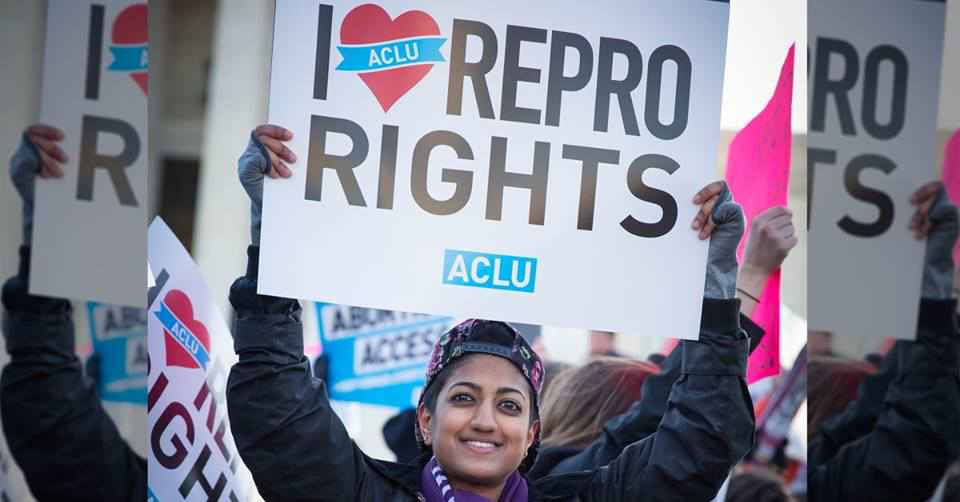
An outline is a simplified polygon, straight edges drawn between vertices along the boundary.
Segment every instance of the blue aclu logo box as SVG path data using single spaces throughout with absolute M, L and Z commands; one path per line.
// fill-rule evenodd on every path
M 444 254 L 443 269 L 443 283 L 447 284 L 522 292 L 533 293 L 535 288 L 537 268 L 537 258 L 515 256 L 447 249 Z

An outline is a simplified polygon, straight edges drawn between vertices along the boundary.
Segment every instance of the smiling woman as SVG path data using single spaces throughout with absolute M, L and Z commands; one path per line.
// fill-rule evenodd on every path
M 542 363 L 524 339 L 511 326 L 501 322 L 471 320 L 457 326 L 438 341 L 427 374 L 428 378 L 418 411 L 416 434 L 423 449 L 434 456 L 438 465 L 428 470 L 443 470 L 452 485 L 497 501 L 504 491 L 526 490 L 525 482 L 517 471 L 527 472 L 536 456 L 536 449 L 539 443 L 539 394 L 544 373 Z
M 233 340 L 240 362 L 231 369 L 226 395 L 232 432 L 243 462 L 249 467 L 261 495 L 268 500 L 319 500 L 397 502 L 607 502 L 633 500 L 711 500 L 730 470 L 749 449 L 753 436 L 753 418 L 744 378 L 748 341 L 738 322 L 739 301 L 734 298 L 736 271 L 735 250 L 743 231 L 742 212 L 721 182 L 708 185 L 692 202 L 702 207 L 692 226 L 702 239 L 710 237 L 699 341 L 681 341 L 682 375 L 671 388 L 668 407 L 654 432 L 643 439 L 619 444 L 610 456 L 598 455 L 578 471 L 539 478 L 528 475 L 537 458 L 541 430 L 539 397 L 545 372 L 542 361 L 515 329 L 505 322 L 469 319 L 447 331 L 433 346 L 414 431 L 421 455 L 406 464 L 371 459 L 356 445 L 331 407 L 323 383 L 313 378 L 304 353 L 300 305 L 295 299 L 258 295 L 259 253 L 259 220 L 264 175 L 288 179 L 291 172 L 273 157 L 294 158 L 282 143 L 292 137 L 288 130 L 266 124 L 255 131 L 240 161 L 240 177 L 252 203 L 252 242 L 246 275 L 235 282 L 229 298 L 237 314 Z

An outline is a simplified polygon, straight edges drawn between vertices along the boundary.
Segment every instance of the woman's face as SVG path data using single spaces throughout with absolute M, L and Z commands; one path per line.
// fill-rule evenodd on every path
M 503 483 L 510 474 L 518 468 L 534 439 L 539 423 L 530 423 L 532 403 L 529 384 L 518 369 L 510 362 L 497 356 L 477 354 L 468 356 L 451 374 L 438 395 L 435 413 L 421 409 L 418 414 L 421 430 L 426 431 L 425 438 L 455 488 L 476 491 L 481 487 L 496 486 Z

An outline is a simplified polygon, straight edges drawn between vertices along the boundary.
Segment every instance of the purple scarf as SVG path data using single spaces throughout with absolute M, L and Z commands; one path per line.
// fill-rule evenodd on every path
M 450 485 L 445 473 L 438 463 L 435 456 L 424 467 L 421 473 L 421 488 L 428 502 L 492 502 L 486 498 L 467 491 L 457 490 Z M 528 489 L 526 480 L 518 473 L 514 472 L 507 480 L 498 502 L 528 502 Z

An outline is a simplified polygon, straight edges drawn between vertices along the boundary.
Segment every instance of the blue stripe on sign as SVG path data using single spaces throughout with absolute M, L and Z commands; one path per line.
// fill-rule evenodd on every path
M 154 313 L 165 329 L 195 360 L 201 367 L 205 370 L 209 361 L 209 354 L 206 349 L 200 341 L 176 316 L 166 305 L 165 303 L 161 303 L 161 310 Z
M 443 265 L 443 283 L 446 284 L 531 293 L 535 290 L 537 267 L 538 260 L 536 258 L 458 250 L 445 250 Z
M 343 61 L 335 68 L 340 71 L 363 72 L 374 71 L 411 65 L 445 61 L 440 51 L 441 47 L 447 39 L 438 37 L 402 40 L 370 45 L 342 46 L 337 47 L 343 57 Z

